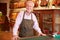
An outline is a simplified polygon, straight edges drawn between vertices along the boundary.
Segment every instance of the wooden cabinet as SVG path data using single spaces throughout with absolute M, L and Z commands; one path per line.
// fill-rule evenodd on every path
M 42 23 L 43 29 L 44 34 L 45 33 L 52 33 L 54 30 L 53 26 L 55 25 L 53 25 L 54 23 L 53 19 L 54 21 L 53 16 L 54 18 L 53 11 L 54 10 L 44 10 L 46 11 L 41 11 L 43 12 L 42 15 L 42 21 L 43 25 Z M 46 31 L 47 31 L 48 32 L 46 32 Z
M 60 10 L 56 10 L 54 11 L 55 15 L 54 13 L 55 21 L 55 29 L 54 27 L 55 31 L 56 32 L 60 32 Z
M 58 29 L 56 28 L 57 26 L 54 25 L 57 25 L 59 23 L 60 24 L 60 21 L 59 20 L 60 19 L 60 14 L 59 13 L 60 13 L 59 11 L 60 11 L 60 10 L 57 9 L 47 9 L 47 10 L 34 10 L 34 12 L 38 19 L 39 22 L 39 25 L 42 30 L 44 33 L 51 34 L 54 33 L 55 31 L 60 30 L 60 29 Z M 57 15 L 59 16 L 57 17 Z M 58 25 L 59 27 L 60 25 Z M 58 18 L 59 18 L 59 19 Z M 58 22 L 59 21 L 59 22 Z M 58 23 L 57 22 L 58 22 Z M 57 30 L 56 30 L 57 29 Z

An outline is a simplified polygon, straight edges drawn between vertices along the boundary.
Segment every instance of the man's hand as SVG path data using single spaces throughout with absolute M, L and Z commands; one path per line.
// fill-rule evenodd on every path
M 39 32 L 38 36 L 46 36 L 46 34 L 40 33 Z
M 16 35 L 15 34 L 12 38 L 12 40 L 18 40 L 19 37 Z
M 42 34 L 40 35 L 45 36 L 47 35 L 42 33 Z

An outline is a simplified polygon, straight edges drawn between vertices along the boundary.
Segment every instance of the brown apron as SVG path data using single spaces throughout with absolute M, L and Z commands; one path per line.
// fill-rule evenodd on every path
M 19 35 L 19 37 L 29 37 L 34 36 L 33 31 L 33 27 L 34 23 L 32 19 L 32 13 L 31 16 L 31 20 L 27 19 L 24 19 L 24 17 L 25 13 L 24 13 L 22 22 L 20 26 Z

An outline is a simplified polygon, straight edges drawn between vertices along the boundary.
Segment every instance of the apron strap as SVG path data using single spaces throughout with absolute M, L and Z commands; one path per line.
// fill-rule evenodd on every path
M 31 14 L 31 20 L 33 20 L 32 13 Z
M 25 12 L 24 10 L 23 19 L 24 19 Z

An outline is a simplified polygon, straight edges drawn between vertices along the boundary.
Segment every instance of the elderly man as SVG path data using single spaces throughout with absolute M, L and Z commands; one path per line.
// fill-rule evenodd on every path
M 27 1 L 26 4 L 26 11 L 20 11 L 20 12 L 17 17 L 16 20 L 13 30 L 13 35 L 15 40 L 18 36 L 17 31 L 18 33 L 18 29 L 20 29 L 19 32 L 19 37 L 29 37 L 34 36 L 33 31 L 34 28 L 38 33 L 38 35 L 44 35 L 44 36 L 46 35 L 42 33 L 40 28 L 39 28 L 36 16 L 32 13 L 33 7 L 34 7 L 34 3 L 31 1 Z

